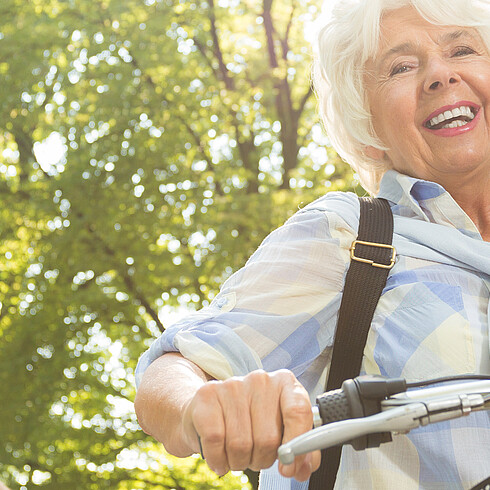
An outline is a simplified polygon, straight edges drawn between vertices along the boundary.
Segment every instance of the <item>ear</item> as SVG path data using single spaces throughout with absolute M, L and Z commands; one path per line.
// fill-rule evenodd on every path
M 372 146 L 365 146 L 364 149 L 364 154 L 369 158 L 373 160 L 381 162 L 385 160 L 386 156 L 386 155 L 385 151 L 379 149 Z

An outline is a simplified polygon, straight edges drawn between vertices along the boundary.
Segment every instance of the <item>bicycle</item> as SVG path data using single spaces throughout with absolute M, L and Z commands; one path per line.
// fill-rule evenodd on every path
M 408 383 L 402 378 L 389 378 L 367 375 L 344 381 L 341 388 L 324 393 L 317 398 L 317 405 L 313 406 L 314 422 L 314 429 L 280 446 L 278 450 L 279 460 L 285 464 L 291 464 L 296 456 L 315 450 L 349 443 L 358 451 L 392 441 L 392 434 L 407 433 L 414 428 L 468 415 L 476 410 L 490 410 L 490 376 L 469 375 L 440 378 L 416 383 Z M 490 490 L 490 477 L 475 486 L 470 490 Z M 443 384 L 442 386 L 428 387 L 435 384 Z

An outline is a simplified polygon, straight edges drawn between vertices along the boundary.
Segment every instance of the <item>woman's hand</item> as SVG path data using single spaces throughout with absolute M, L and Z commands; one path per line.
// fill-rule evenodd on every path
M 280 445 L 311 429 L 313 425 L 311 406 L 307 392 L 290 371 L 282 370 L 271 373 L 256 371 L 242 377 L 234 377 L 224 381 L 209 381 L 200 387 L 184 408 L 182 421 L 184 437 L 188 446 L 194 448 L 199 447 L 199 436 L 203 454 L 208 464 L 217 474 L 222 475 L 231 470 L 243 470 L 247 468 L 258 470 L 270 467 L 277 458 L 277 450 Z M 319 468 L 320 461 L 320 451 L 297 457 L 292 465 L 279 465 L 280 473 L 286 477 L 293 477 L 300 481 L 308 479 L 313 471 Z

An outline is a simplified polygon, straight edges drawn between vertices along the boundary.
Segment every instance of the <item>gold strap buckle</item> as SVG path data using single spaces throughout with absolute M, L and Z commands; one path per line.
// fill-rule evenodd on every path
M 353 260 L 369 264 L 375 267 L 386 269 L 391 269 L 395 263 L 396 255 L 396 249 L 391 245 L 383 244 L 379 243 L 356 240 L 352 242 L 350 249 L 350 256 L 351 260 Z M 392 254 L 391 259 L 389 264 L 385 264 L 377 263 L 369 259 L 360 258 L 355 255 L 355 248 L 357 244 L 376 247 L 381 248 L 392 249 Z

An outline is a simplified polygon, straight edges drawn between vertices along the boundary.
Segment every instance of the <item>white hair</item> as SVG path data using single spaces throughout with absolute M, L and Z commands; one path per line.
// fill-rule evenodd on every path
M 364 188 L 373 194 L 377 192 L 382 175 L 388 170 L 390 164 L 385 161 L 375 161 L 365 154 L 366 145 L 383 150 L 387 150 L 375 134 L 364 85 L 365 65 L 367 60 L 376 55 L 380 33 L 380 23 L 384 13 L 407 6 L 413 6 L 423 18 L 435 25 L 448 25 L 476 28 L 490 52 L 490 0 L 326 0 L 322 15 L 319 20 L 322 26 L 318 35 L 313 73 L 314 86 L 319 98 L 320 112 L 330 143 L 342 158 L 349 163 L 358 174 Z

